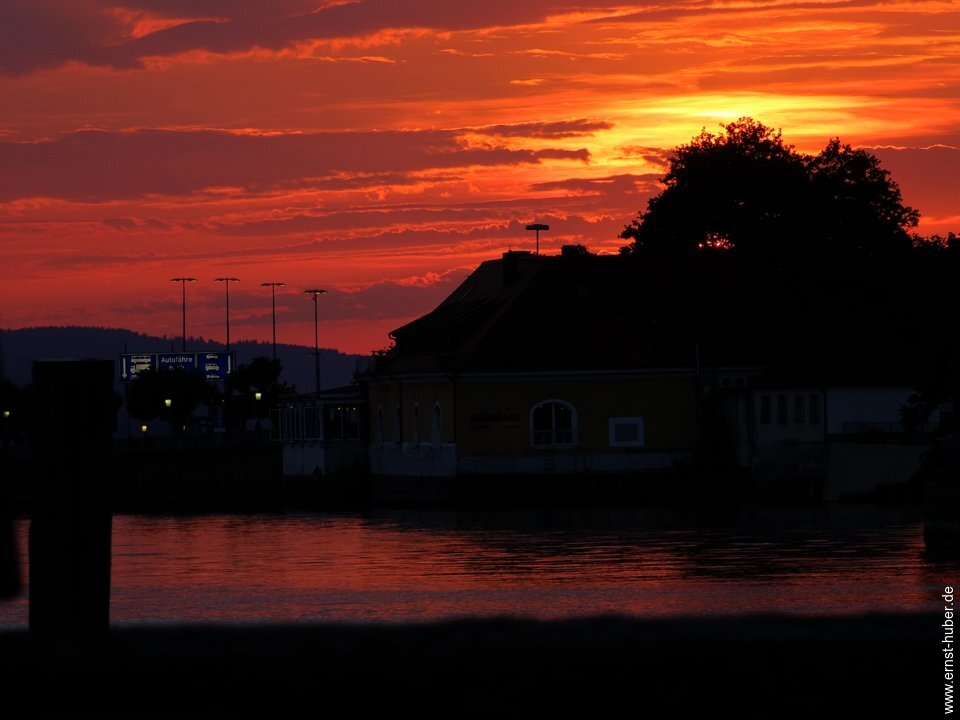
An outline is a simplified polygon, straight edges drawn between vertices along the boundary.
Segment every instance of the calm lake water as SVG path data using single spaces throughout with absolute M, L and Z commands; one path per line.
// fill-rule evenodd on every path
M 925 556 L 920 513 L 916 508 L 822 506 L 732 509 L 718 511 L 663 509 L 488 512 L 389 512 L 358 515 L 322 514 L 159 516 L 124 515 L 114 517 L 111 622 L 120 626 L 135 623 L 420 621 L 465 616 L 518 616 L 548 619 L 612 613 L 648 617 L 750 613 L 774 613 L 826 615 L 935 610 L 944 584 L 960 584 L 960 563 L 933 560 Z M 27 600 L 0 603 L 0 628 L 26 628 Z M 27 520 L 17 526 L 25 555 Z

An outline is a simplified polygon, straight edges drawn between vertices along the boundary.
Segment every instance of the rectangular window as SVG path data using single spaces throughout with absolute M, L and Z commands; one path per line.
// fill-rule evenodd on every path
M 351 406 L 346 409 L 343 422 L 344 431 L 343 433 L 344 439 L 353 440 L 359 439 L 360 435 L 360 414 L 358 406 Z
M 818 394 L 810 394 L 810 403 L 809 422 L 812 424 L 821 424 L 821 396 Z
M 303 425 L 304 431 L 302 436 L 306 439 L 322 439 L 323 421 L 320 407 L 312 406 L 303 407 Z
M 794 422 L 798 424 L 804 423 L 805 415 L 805 396 L 802 394 L 796 394 L 794 404 Z
M 326 429 L 326 440 L 339 440 L 343 439 L 342 428 L 342 407 L 330 406 L 327 408 Z
M 760 424 L 770 424 L 772 416 L 771 413 L 771 396 L 766 394 L 760 396 Z
M 778 424 L 784 425 L 788 423 L 789 396 L 785 394 L 781 394 L 777 396 L 777 420 Z
M 644 423 L 642 417 L 618 417 L 609 419 L 609 443 L 611 447 L 644 447 Z

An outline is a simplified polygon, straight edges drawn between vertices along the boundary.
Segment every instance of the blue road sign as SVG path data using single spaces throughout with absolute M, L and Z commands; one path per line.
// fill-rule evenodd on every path
M 156 368 L 156 354 L 122 354 L 120 357 L 120 377 L 125 381 L 131 381 L 140 371 L 149 369 L 152 370 Z
M 197 360 L 196 353 L 157 353 L 157 368 L 160 370 L 166 370 L 181 369 L 185 371 L 192 371 L 197 369 Z
M 129 382 L 136 378 L 137 374 L 144 370 L 171 370 L 180 369 L 188 372 L 199 371 L 207 381 L 225 381 L 234 368 L 234 357 L 232 353 L 224 352 L 201 352 L 199 353 L 155 353 L 121 354 L 119 358 L 119 370 L 121 379 Z
M 228 375 L 232 370 L 232 354 L 227 352 L 207 352 L 203 353 L 197 353 L 198 366 L 206 380 L 214 380 L 225 381 Z

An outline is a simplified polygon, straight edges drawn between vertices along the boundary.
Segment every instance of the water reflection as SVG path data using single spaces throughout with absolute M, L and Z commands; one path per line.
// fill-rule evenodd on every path
M 960 579 L 957 561 L 925 558 L 921 519 L 915 509 L 819 506 L 779 508 L 718 508 L 710 511 L 667 508 L 484 512 L 380 512 L 360 516 L 323 514 L 293 515 L 119 516 L 114 519 L 112 622 L 413 621 L 462 616 L 508 615 L 553 619 L 608 612 L 644 616 L 707 615 L 762 612 L 824 614 L 931 610 L 944 585 Z M 0 605 L 0 623 L 8 627 L 26 624 L 26 603 L 22 601 Z

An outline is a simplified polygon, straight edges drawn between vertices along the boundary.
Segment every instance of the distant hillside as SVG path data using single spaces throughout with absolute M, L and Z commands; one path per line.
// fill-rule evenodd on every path
M 33 359 L 80 358 L 106 358 L 115 359 L 118 354 L 126 352 L 162 352 L 180 349 L 180 338 L 154 337 L 123 329 L 88 327 L 38 327 L 0 332 L 0 357 L 2 361 L 2 374 L 16 384 L 21 385 L 31 382 L 31 368 Z M 282 379 L 294 385 L 301 392 L 312 392 L 315 387 L 314 360 L 311 347 L 278 344 L 277 353 L 284 370 Z M 336 350 L 321 348 L 321 383 L 324 388 L 336 387 L 350 383 L 356 371 L 366 360 L 365 356 L 344 354 Z M 245 363 L 258 356 L 272 357 L 272 344 L 252 341 L 240 341 L 232 344 L 239 363 Z M 224 350 L 223 343 L 190 337 L 187 342 L 187 351 Z

